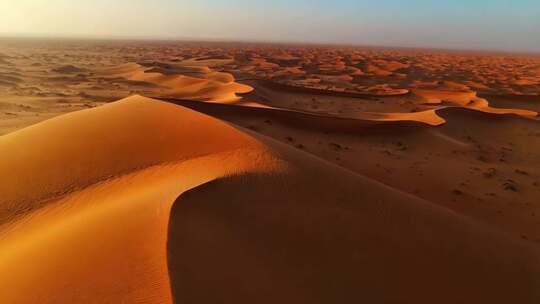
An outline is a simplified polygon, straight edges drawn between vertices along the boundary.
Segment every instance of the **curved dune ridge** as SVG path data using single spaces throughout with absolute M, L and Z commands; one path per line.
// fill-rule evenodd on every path
M 472 91 L 456 91 L 434 90 L 423 90 L 418 89 L 413 90 L 413 94 L 421 98 L 430 104 L 446 104 L 450 107 L 461 107 L 486 113 L 495 114 L 512 114 L 525 117 L 534 117 L 538 116 L 538 113 L 533 111 L 521 109 L 515 109 L 495 108 L 490 106 L 488 100 L 478 97 L 476 92 Z
M 533 245 L 512 239 L 468 219 L 279 143 L 186 108 L 139 96 L 133 96 L 114 103 L 57 117 L 19 131 L 0 137 L 0 194 L 0 292 L 4 303 L 332 303 L 345 302 L 395 303 L 539 303 L 540 253 Z
M 310 113 L 308 109 L 304 110 L 277 108 L 240 95 L 251 92 L 255 89 L 249 85 L 236 82 L 234 76 L 229 73 L 215 71 L 206 64 L 213 64 L 215 60 L 200 60 L 193 59 L 175 64 L 143 63 L 143 65 L 132 63 L 102 71 L 106 75 L 110 77 L 124 77 L 129 80 L 146 82 L 156 85 L 164 90 L 156 92 L 156 97 L 165 98 L 176 98 L 227 104 L 234 106 L 261 107 L 305 113 Z M 486 99 L 481 98 L 473 91 L 460 91 L 440 89 L 414 89 L 409 93 L 402 96 L 422 105 L 432 107 L 420 111 L 403 113 L 399 112 L 361 112 L 350 115 L 346 113 L 339 114 L 333 113 L 324 115 L 340 118 L 379 122 L 415 122 L 431 126 L 437 126 L 447 123 L 445 119 L 438 115 L 436 111 L 449 107 L 459 107 L 491 114 L 508 115 L 516 115 L 528 118 L 538 116 L 537 112 L 521 109 L 507 109 L 491 107 Z M 288 89 L 294 91 L 293 86 Z M 217 60 L 218 63 L 225 60 Z
M 371 112 L 365 111 L 354 114 L 345 113 L 326 115 L 341 118 L 378 122 L 416 122 L 432 126 L 439 126 L 446 123 L 446 120 L 437 113 L 438 112 L 447 108 L 462 108 L 490 114 L 507 115 L 515 115 L 527 118 L 537 117 L 538 113 L 531 110 L 512 108 L 499 108 L 491 107 L 487 99 L 478 97 L 476 92 L 472 91 L 454 91 L 441 89 L 437 90 L 415 89 L 410 91 L 403 92 L 398 95 L 405 100 L 417 103 L 418 105 L 431 107 L 430 108 L 415 112 Z M 327 94 L 323 90 L 299 88 L 282 84 L 272 86 L 299 93 L 311 92 L 313 94 Z M 369 97 L 369 95 L 363 94 L 344 93 L 345 96 Z M 381 97 L 376 94 L 371 97 Z M 309 111 L 295 111 L 304 113 Z M 271 107 L 275 110 L 280 108 Z
M 107 69 L 100 72 L 109 77 L 123 77 L 128 80 L 148 82 L 158 86 L 163 90 L 158 93 L 163 96 L 172 96 L 180 98 L 187 98 L 195 100 L 227 103 L 231 103 L 240 100 L 236 93 L 247 93 L 252 91 L 252 87 L 235 82 L 234 78 L 231 74 L 218 72 L 214 71 L 207 67 L 193 66 L 179 66 L 171 69 L 147 67 L 134 63 L 130 63 L 117 67 Z M 194 76 L 181 75 L 183 74 L 189 74 Z

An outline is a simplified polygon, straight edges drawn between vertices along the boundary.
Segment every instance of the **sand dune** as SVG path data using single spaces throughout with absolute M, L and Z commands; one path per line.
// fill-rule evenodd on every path
M 0 166 L 0 175 L 6 177 L 17 168 L 26 170 L 18 178 L 2 184 L 1 217 L 3 225 L 1 231 L 1 272 L 10 277 L 3 277 L 2 299 L 8 302 L 39 302 L 48 303 L 71 302 L 162 302 L 170 298 L 167 273 L 165 243 L 167 234 L 168 208 L 181 192 L 205 182 L 227 174 L 240 173 L 248 167 L 262 165 L 242 158 L 261 149 L 255 140 L 214 119 L 177 107 L 138 97 L 133 97 L 105 107 L 70 114 L 3 137 L 0 144 L 3 156 Z M 30 262 L 41 259 L 48 261 L 40 266 Z M 260 169 L 271 167 L 273 162 L 267 161 Z M 41 282 L 44 275 L 57 278 Z M 20 147 L 36 146 L 23 152 Z M 106 123 L 97 128 L 96 120 Z M 159 136 L 151 136 L 158 131 L 165 131 Z M 25 292 L 31 285 L 34 292 Z M 61 274 L 53 269 L 63 269 Z M 252 167 L 252 173 L 260 170 Z M 14 284 L 8 287 L 6 280 Z
M 29 42 L 0 44 L 0 201 L 0 303 L 321 303 L 361 302 L 378 303 L 538 303 L 540 299 L 540 221 L 540 170 L 538 154 L 540 147 L 537 59 L 522 55 L 470 54 L 429 50 L 372 49 L 313 46 L 309 47 L 210 43 L 80 42 L 47 44 Z
M 262 136 L 247 132 L 185 108 L 141 97 L 135 96 L 112 104 L 58 117 L 0 138 L 0 176 L 7 177 L 17 170 L 17 178 L 4 178 L 1 191 L 2 225 L 0 229 L 0 278 L 2 299 L 9 303 L 137 302 L 144 303 L 190 302 L 207 303 L 218 301 L 228 303 L 322 302 L 421 303 L 489 302 L 494 303 L 536 303 L 539 262 L 538 250 L 446 210 L 368 179 Z
M 157 68 L 146 68 L 137 64 L 133 63 L 115 68 L 106 70 L 104 75 L 116 77 L 120 76 L 124 77 L 128 80 L 151 83 L 160 87 L 161 89 L 158 94 L 165 96 L 171 96 L 191 99 L 195 100 L 221 102 L 234 102 L 240 99 L 236 94 L 239 93 L 247 93 L 251 91 L 251 87 L 234 82 L 234 78 L 231 74 L 217 72 L 213 71 L 206 66 L 198 71 L 196 75 L 204 78 L 181 75 L 176 73 L 180 72 L 189 73 L 189 67 L 182 69 L 182 67 L 169 69 Z
M 161 92 L 156 92 L 155 96 L 164 97 L 170 97 L 211 102 L 234 104 L 240 106 L 261 107 L 279 109 L 269 104 L 264 104 L 257 100 L 243 98 L 240 94 L 251 93 L 255 89 L 247 84 L 236 83 L 233 75 L 214 71 L 208 67 L 200 64 L 196 67 L 203 78 L 174 74 L 182 71 L 182 64 L 175 67 L 159 65 L 159 69 L 153 68 L 149 70 L 138 64 L 129 64 L 113 69 L 111 75 L 126 77 L 128 80 L 148 82 L 166 89 Z M 499 109 L 490 107 L 487 100 L 477 97 L 476 92 L 471 91 L 467 92 L 432 90 L 414 90 L 411 96 L 420 98 L 424 102 L 430 105 L 441 105 L 441 107 L 411 113 L 377 112 L 362 111 L 355 114 L 324 113 L 324 114 L 348 119 L 356 119 L 368 121 L 412 121 L 433 126 L 437 126 L 446 123 L 444 119 L 436 114 L 436 110 L 450 106 L 466 108 L 494 114 L 512 114 L 530 117 L 538 116 L 536 112 L 519 109 Z M 278 89 L 282 88 L 294 92 L 304 92 L 318 94 L 317 90 L 313 90 L 290 87 L 284 85 L 267 83 L 266 85 Z M 345 93 L 344 97 L 374 97 L 375 95 Z M 306 113 L 312 112 L 308 109 L 286 109 Z M 408 94 L 405 90 L 401 95 Z M 193 68 L 188 65 L 188 69 Z
M 489 223 L 517 238 L 538 242 L 540 238 L 536 202 L 539 195 L 537 155 L 530 152 L 540 149 L 540 138 L 538 121 L 514 115 L 494 115 L 464 108 L 444 108 L 436 112 L 449 122 L 436 128 L 412 122 L 377 122 L 354 119 L 348 119 L 272 109 L 260 109 L 175 100 L 170 101 L 234 123 L 274 138 L 288 145 L 315 155 L 335 164 L 362 174 L 482 222 Z
M 534 117 L 538 116 L 538 112 L 527 110 L 513 108 L 515 109 L 495 108 L 490 106 L 488 100 L 478 97 L 476 92 L 470 91 L 463 92 L 457 91 L 426 90 L 414 90 L 413 94 L 425 100 L 431 104 L 444 104 L 456 107 L 462 107 L 487 113 L 496 114 L 512 114 L 527 117 Z

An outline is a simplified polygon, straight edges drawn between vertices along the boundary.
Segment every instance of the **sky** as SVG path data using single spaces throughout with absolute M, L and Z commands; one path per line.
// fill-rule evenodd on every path
M 262 1 L 250 0 L 28 0 L 0 0 L 0 36 L 24 36 L 112 38 L 178 39 L 286 42 L 356 44 L 362 45 L 472 49 L 484 49 L 540 52 L 540 0 L 324 0 L 274 0 Z

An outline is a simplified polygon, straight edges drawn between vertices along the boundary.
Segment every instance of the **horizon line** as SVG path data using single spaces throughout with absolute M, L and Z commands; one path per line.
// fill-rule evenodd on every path
M 268 44 L 273 45 L 291 45 L 304 46 L 309 45 L 322 47 L 326 46 L 381 49 L 397 49 L 420 50 L 446 51 L 455 52 L 504 54 L 527 55 L 540 55 L 540 50 L 511 50 L 500 48 L 469 48 L 453 47 L 449 46 L 445 47 L 439 47 L 420 45 L 415 45 L 403 46 L 387 44 L 388 45 L 380 44 L 356 43 L 313 41 L 297 41 L 269 39 L 270 40 L 256 39 L 226 38 L 208 37 L 159 37 L 139 36 L 117 35 L 98 35 L 64 34 L 24 33 L 12 33 L 0 32 L 0 39 L 28 39 L 73 40 L 102 41 L 107 41 L 111 42 L 118 41 L 143 42 L 179 42 L 208 43 Z

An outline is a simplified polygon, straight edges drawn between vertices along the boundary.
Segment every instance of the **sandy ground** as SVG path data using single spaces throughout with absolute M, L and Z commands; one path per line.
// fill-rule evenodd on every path
M 348 302 L 395 303 L 539 303 L 540 270 L 540 56 L 427 50 L 207 43 L 23 40 L 3 39 L 0 48 L 0 230 L 0 299 L 7 303 L 254 303 L 325 303 Z

